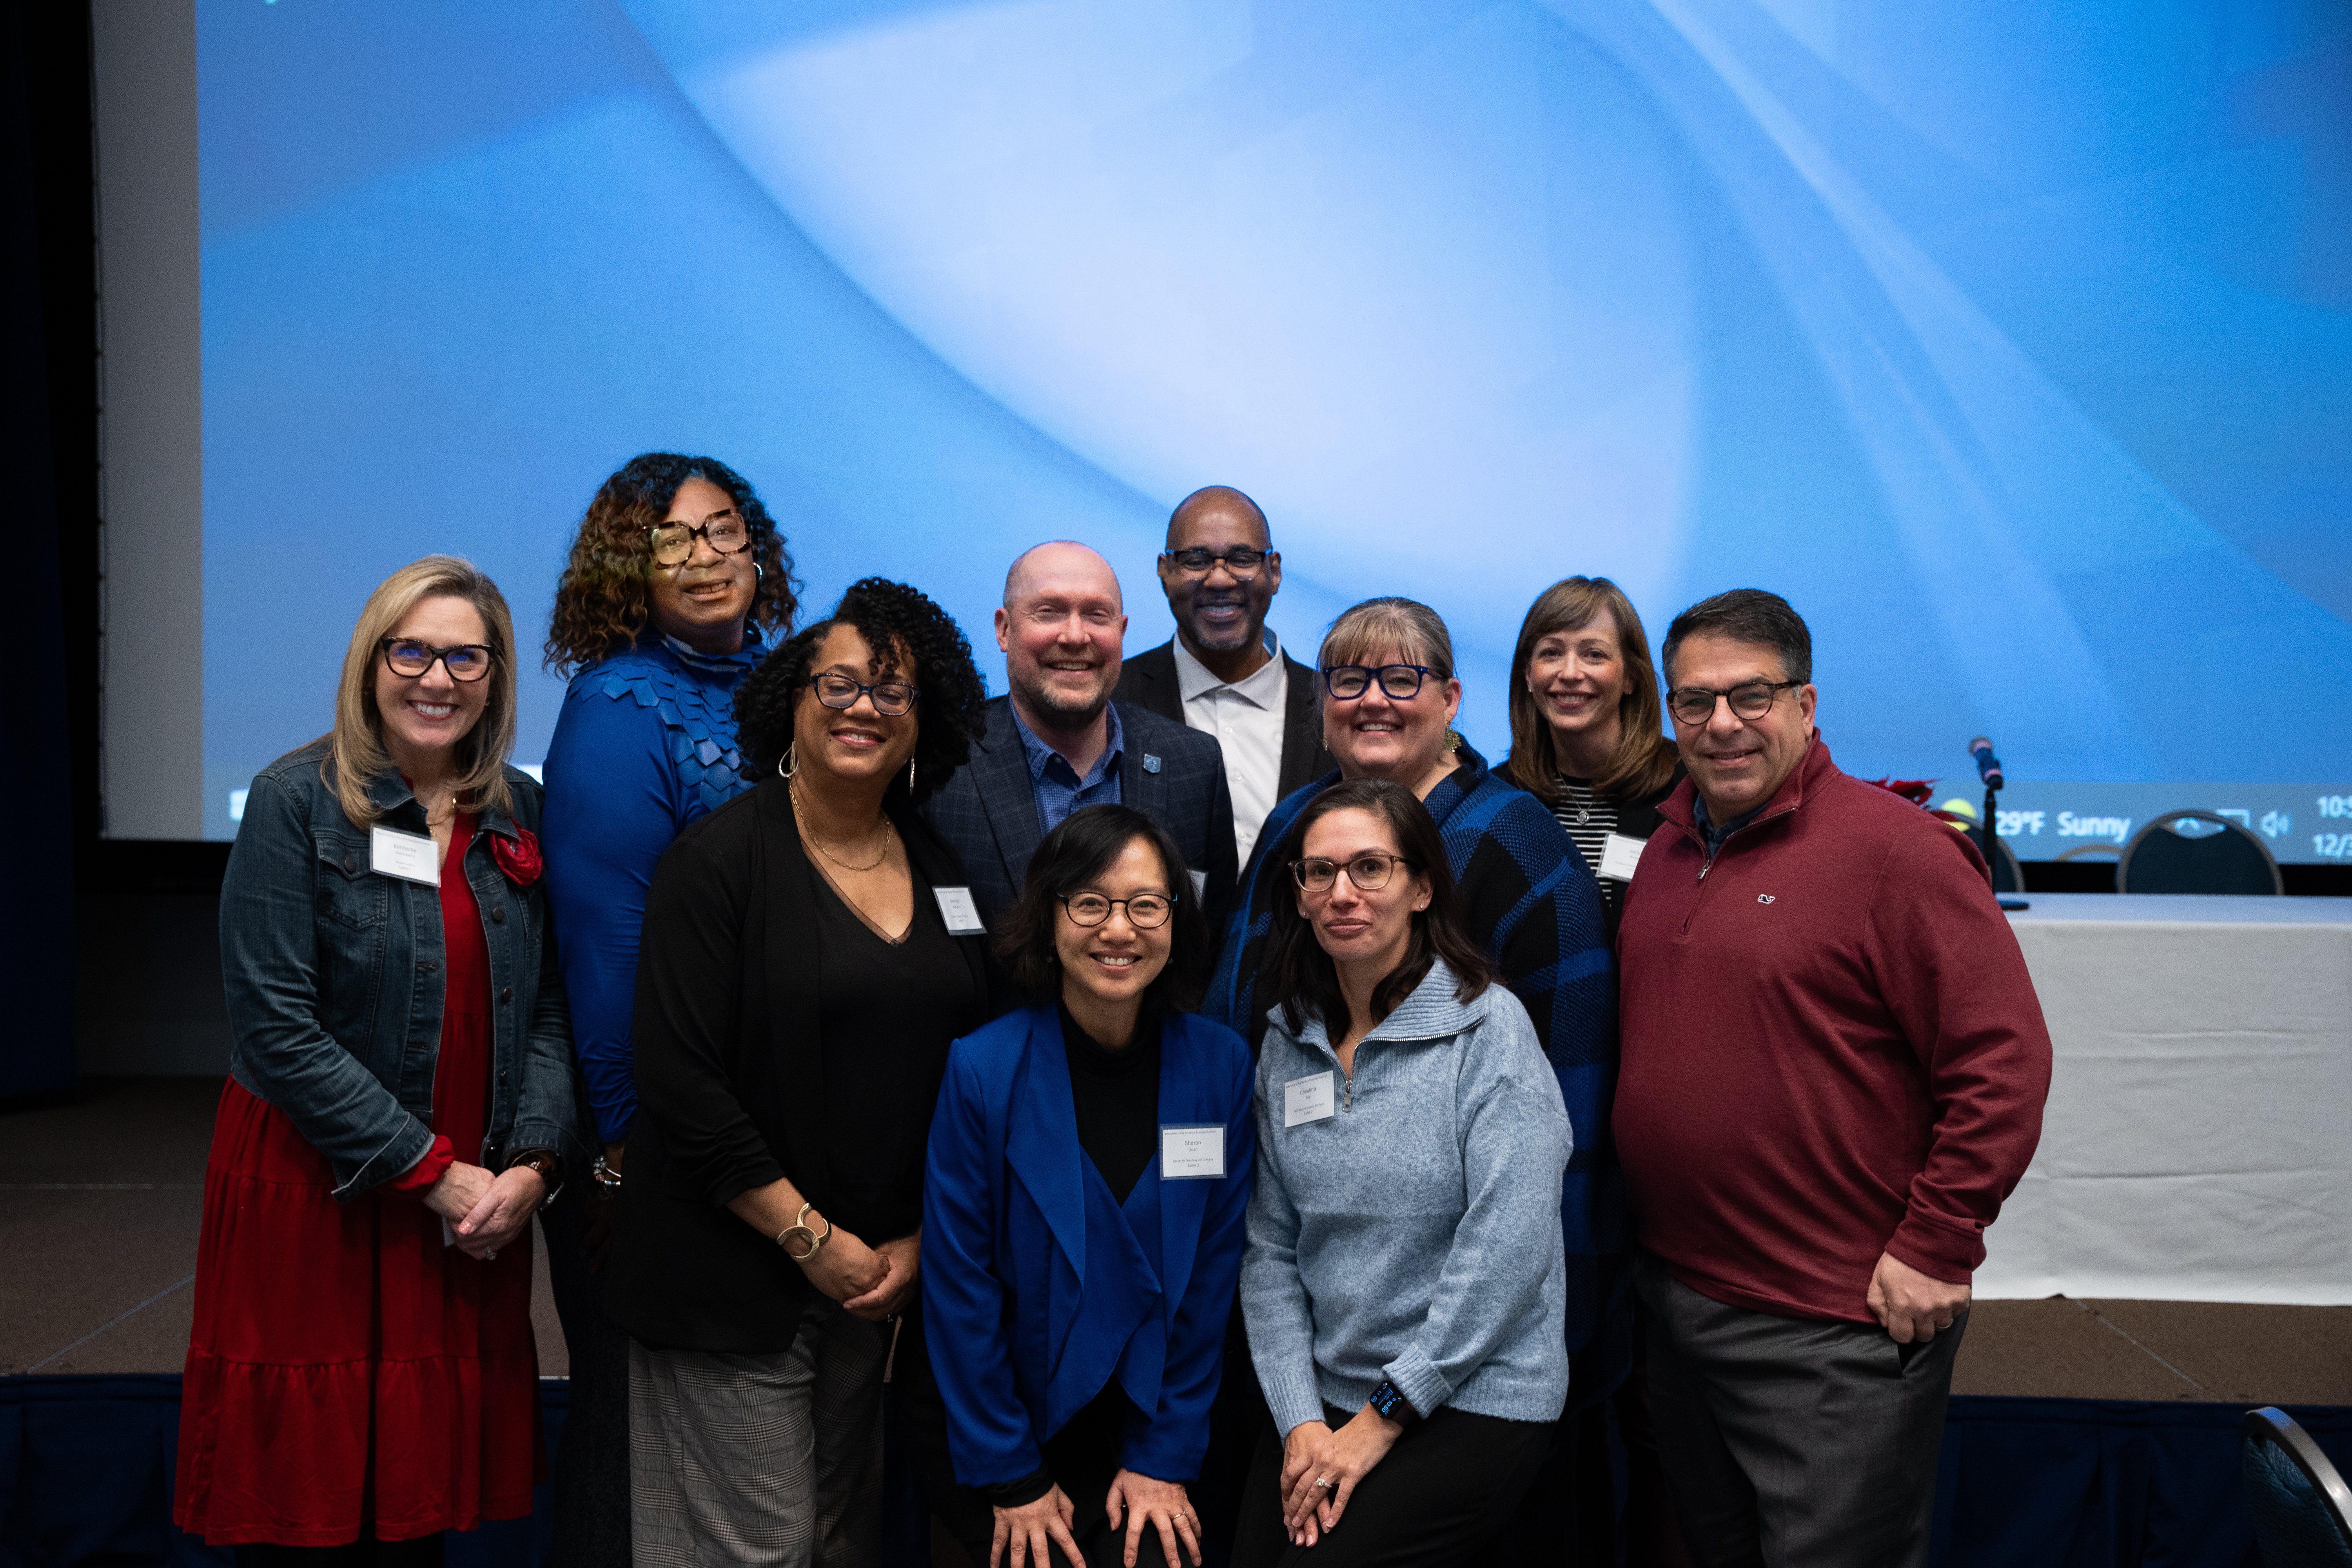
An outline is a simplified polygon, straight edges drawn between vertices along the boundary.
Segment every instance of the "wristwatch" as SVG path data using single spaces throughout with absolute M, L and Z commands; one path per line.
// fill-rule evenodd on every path
M 561 1188 L 561 1160 L 554 1151 L 543 1148 L 534 1148 L 516 1152 L 507 1163 L 506 1169 L 527 1168 L 532 1170 L 541 1176 L 544 1186 L 541 1207 L 551 1206 Z
M 1418 1412 L 1391 1381 L 1384 1379 L 1370 1395 L 1368 1402 L 1376 1414 L 1408 1426 L 1418 1417 Z

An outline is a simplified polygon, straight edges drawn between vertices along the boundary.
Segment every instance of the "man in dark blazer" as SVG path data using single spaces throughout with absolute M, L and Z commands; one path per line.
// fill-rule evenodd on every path
M 1192 885 L 1171 890 L 1199 900 L 1213 921 L 1221 917 L 1235 885 L 1237 868 L 1231 798 L 1217 742 L 1142 708 L 1113 701 L 1127 619 L 1116 575 L 1104 557 L 1085 545 L 1059 542 L 1036 546 L 1014 561 L 995 620 L 997 644 L 1005 655 L 1010 694 L 987 703 L 985 733 L 973 744 L 970 762 L 924 805 L 925 816 L 961 858 L 980 917 L 989 921 L 1015 900 L 1033 854 L 1045 835 L 1073 810 L 1094 804 L 1122 803 L 1143 812 L 1166 828 L 1189 861 Z
M 1234 810 L 1237 861 L 1246 865 L 1261 827 L 1276 803 L 1336 765 L 1321 738 L 1319 675 L 1281 651 L 1265 628 L 1266 611 L 1282 581 L 1280 553 L 1272 550 L 1267 519 L 1250 497 L 1226 486 L 1209 486 L 1186 498 L 1172 512 L 1158 572 L 1178 629 L 1176 639 L 1127 661 L 1117 689 L 1117 699 L 1219 738 Z

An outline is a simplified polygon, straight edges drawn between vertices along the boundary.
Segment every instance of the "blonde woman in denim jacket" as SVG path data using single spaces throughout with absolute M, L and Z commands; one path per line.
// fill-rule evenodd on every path
M 436 555 L 396 572 L 368 600 L 344 660 L 332 732 L 274 763 L 255 778 L 223 885 L 221 944 L 234 1048 L 208 1166 L 192 1340 L 184 1381 L 175 1516 L 181 1526 L 258 1563 L 438 1563 L 444 1531 L 528 1513 L 545 1467 L 538 1410 L 528 1221 L 578 1155 L 568 1024 L 540 872 L 538 784 L 505 763 L 516 731 L 512 622 L 499 590 L 467 562 Z

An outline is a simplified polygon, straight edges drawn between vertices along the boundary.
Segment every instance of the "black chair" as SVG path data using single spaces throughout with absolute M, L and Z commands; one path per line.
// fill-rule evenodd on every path
M 2128 893 L 2284 896 L 2284 882 L 2275 860 L 2261 838 L 2237 822 L 2206 810 L 2179 810 L 2163 814 L 2143 826 L 2124 851 L 2117 875 L 2118 891 Z M 2190 821 L 2206 825 L 2211 831 L 2189 835 L 2177 830 L 2173 824 Z
M 2279 1408 L 2268 1406 L 2248 1412 L 2243 1419 L 2241 1468 L 2263 1568 L 2352 1568 L 2352 1492 L 2310 1436 Z

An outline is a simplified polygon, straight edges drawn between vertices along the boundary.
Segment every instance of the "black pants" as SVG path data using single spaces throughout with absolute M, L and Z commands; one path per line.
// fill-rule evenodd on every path
M 1360 1481 L 1338 1526 L 1311 1548 L 1292 1545 L 1283 1521 L 1281 1485 L 1283 1442 L 1271 1423 L 1264 1429 L 1244 1500 L 1241 1527 L 1234 1546 L 1234 1568 L 1433 1568 L 1470 1562 L 1505 1530 L 1549 1452 L 1554 1423 L 1512 1421 L 1445 1408 L 1410 1426 L 1380 1465 Z M 1351 1414 L 1327 1408 L 1326 1418 L 1336 1430 Z
M 592 1205 L 603 1201 L 588 1177 L 580 1173 L 568 1182 L 557 1201 L 538 1211 L 549 1257 L 550 1285 L 569 1352 L 570 1404 L 554 1458 L 551 1479 L 552 1537 L 547 1559 L 551 1568 L 628 1568 L 631 1560 L 628 1334 L 607 1317 L 602 1305 L 602 1277 L 591 1268 L 583 1238 Z
M 382 1543 L 370 1535 L 352 1543 L 331 1547 L 299 1547 L 274 1544 L 243 1544 L 233 1549 L 239 1568 L 439 1568 L 444 1560 L 445 1535 L 437 1531 L 414 1540 Z
M 1077 1413 L 1042 1447 L 1043 1465 L 1074 1506 L 1071 1532 L 1090 1568 L 1123 1568 L 1127 1519 L 1117 1531 L 1109 1526 L 1105 1501 L 1109 1486 L 1119 1468 L 1118 1455 L 1129 1414 L 1132 1409 L 1114 1384 Z M 956 1486 L 947 1506 L 936 1510 L 942 1524 L 955 1536 L 976 1568 L 987 1568 L 993 1532 L 995 1513 L 987 1500 L 973 1489 Z M 1156 1525 L 1146 1524 L 1139 1537 L 1138 1568 L 1165 1568 L 1168 1554 Z M 1184 1568 L 1192 1568 L 1192 1559 L 1179 1539 L 1174 1544 L 1177 1562 Z M 1065 1558 L 1056 1547 L 1043 1568 L 1066 1568 Z
M 1927 1342 L 1899 1345 L 1875 1324 L 1778 1317 L 1717 1302 L 1678 1282 L 1646 1253 L 1636 1263 L 1635 1281 L 1650 1314 L 1648 1368 L 1652 1408 L 1674 1510 L 1689 1558 L 1703 1568 L 1919 1568 L 1927 1563 L 1945 1410 L 1965 1316 Z

